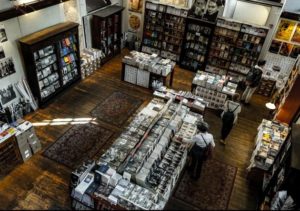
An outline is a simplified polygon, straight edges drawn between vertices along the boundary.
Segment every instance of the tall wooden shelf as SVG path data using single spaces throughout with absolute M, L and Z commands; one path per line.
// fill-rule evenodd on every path
M 180 59 L 180 67 L 196 72 L 199 70 L 204 70 L 207 62 L 209 49 L 212 39 L 212 35 L 214 31 L 215 25 L 214 23 L 209 22 L 191 17 L 187 17 L 186 26 L 185 32 Z
M 171 6 L 150 1 L 146 1 L 144 21 L 143 37 L 141 47 L 141 51 L 147 53 L 155 53 L 164 58 L 167 58 L 177 62 L 179 62 L 182 45 L 185 31 L 186 19 L 189 10 L 178 8 Z
M 116 5 L 113 5 L 108 7 L 93 14 L 92 23 L 92 44 L 93 48 L 100 49 L 104 53 L 105 57 L 100 61 L 103 63 L 107 62 L 110 59 L 121 52 L 121 39 L 122 27 L 121 29 L 122 23 L 122 13 L 121 13 L 124 8 Z
M 80 63 L 80 59 L 78 31 L 78 24 L 71 22 L 65 22 L 47 28 L 24 37 L 19 40 L 24 61 L 27 79 L 34 97 L 38 99 L 39 106 L 44 106 L 59 93 L 77 81 L 81 78 Z
M 300 91 L 300 58 L 299 55 L 286 83 L 284 87 L 281 91 L 277 98 L 276 100 L 275 98 L 275 105 L 277 105 L 277 111 L 275 115 L 275 118 L 280 121 L 289 124 L 291 123 L 294 117 L 297 113 L 300 106 L 299 89 Z
M 237 78 L 236 82 L 242 80 L 247 74 L 251 68 L 251 67 L 255 65 L 259 57 L 266 37 L 268 33 L 268 28 L 266 27 L 252 25 L 243 23 L 230 19 L 222 18 L 218 18 L 216 26 L 213 35 L 212 41 L 209 52 L 208 61 L 205 70 L 209 72 L 212 72 L 223 75 L 225 74 Z

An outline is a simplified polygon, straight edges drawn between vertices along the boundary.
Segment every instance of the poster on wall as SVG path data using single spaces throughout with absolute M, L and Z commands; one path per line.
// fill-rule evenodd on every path
M 138 32 L 141 30 L 141 14 L 135 13 L 129 13 L 128 20 L 129 24 L 128 22 L 128 31 L 137 33 Z
M 1 59 L 0 62 L 0 78 L 3 78 L 4 77 L 12 74 L 15 73 L 15 68 L 14 63 L 12 57 L 8 57 L 8 58 Z
M 281 20 L 277 30 L 275 38 L 278 39 L 289 41 L 291 39 L 292 33 L 296 25 L 296 22 L 288 20 Z
M 294 46 L 290 54 L 290 57 L 295 58 L 297 58 L 300 53 L 300 46 L 294 45 Z
M 205 20 L 211 22 L 215 22 L 219 12 L 220 11 L 223 9 L 221 8 L 225 6 L 225 0 L 195 0 L 190 11 L 189 12 L 189 16 L 195 17 L 196 18 Z
M 133 12 L 142 13 L 143 9 L 144 0 L 129 0 L 128 3 L 129 3 L 128 10 Z
M 187 8 L 188 6 L 188 1 L 190 0 L 160 0 L 160 3 L 169 5 L 173 5 L 179 7 Z
M 4 26 L 4 24 L 0 24 L 0 43 L 6 42 L 8 40 L 7 37 Z
M 281 41 L 273 40 L 270 46 L 269 51 L 273 53 L 276 53 L 276 55 L 279 51 L 282 44 L 282 42 Z
M 300 23 L 298 23 L 298 24 L 292 38 L 292 41 L 295 42 L 300 43 Z
M 2 106 L 3 106 L 13 100 L 17 97 L 16 94 L 15 89 L 14 91 L 13 85 L 9 85 L 6 89 L 4 88 L 5 89 L 0 89 L 0 94 Z
M 0 59 L 5 58 L 5 55 L 4 50 L 2 46 L 0 46 Z
M 284 42 L 283 41 L 279 54 L 280 54 L 284 56 L 289 56 L 290 53 L 293 47 L 293 44 L 288 43 Z

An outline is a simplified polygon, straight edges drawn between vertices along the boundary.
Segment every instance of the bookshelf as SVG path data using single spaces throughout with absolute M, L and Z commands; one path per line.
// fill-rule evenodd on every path
M 92 44 L 93 48 L 100 49 L 104 53 L 104 57 L 101 61 L 102 64 L 106 63 L 110 59 L 121 52 L 121 39 L 122 13 L 121 13 L 124 8 L 116 5 L 113 5 L 108 7 L 93 14 L 92 21 Z
M 150 53 L 150 54 L 155 53 L 161 56 L 161 57 L 170 59 L 174 61 L 179 62 L 182 44 L 185 31 L 186 19 L 189 10 L 174 7 L 163 4 L 155 3 L 150 1 L 146 1 L 144 23 L 143 36 L 141 48 L 141 52 Z
M 64 90 L 69 86 L 81 78 L 78 33 L 78 24 L 71 22 L 65 22 L 47 28 L 24 37 L 19 40 L 24 61 L 27 79 L 32 92 L 35 98 L 37 98 L 40 106 L 42 106 L 52 99 L 60 92 Z
M 200 69 L 205 69 L 205 64 L 207 63 L 208 53 L 208 49 L 210 45 L 211 41 L 211 36 L 214 30 L 214 24 L 199 19 L 188 17 L 187 20 L 184 38 L 182 46 L 182 50 L 180 58 L 180 67 L 196 72 Z
M 229 19 L 222 18 L 218 18 L 217 21 L 216 27 L 213 34 L 212 43 L 209 51 L 208 62 L 206 67 L 206 71 L 221 74 L 226 74 L 236 78 L 238 78 L 234 81 L 239 81 L 243 79 L 247 74 L 251 68 L 251 67 L 255 65 L 258 60 L 263 45 L 268 32 L 268 28 L 264 27 L 260 27 L 242 23 Z

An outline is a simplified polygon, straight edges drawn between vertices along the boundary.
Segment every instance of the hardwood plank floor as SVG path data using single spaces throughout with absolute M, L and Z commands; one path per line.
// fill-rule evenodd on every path
M 66 167 L 43 157 L 40 152 L 23 164 L 18 166 L 4 178 L 0 182 L 0 209 L 70 209 L 69 184 L 70 174 L 72 170 Z M 243 107 L 238 123 L 234 128 L 229 136 L 228 143 L 225 147 L 219 144 L 221 123 L 218 112 L 207 111 L 205 118 L 211 126 L 211 131 L 214 135 L 217 145 L 214 154 L 214 158 L 238 168 L 238 172 L 236 177 L 230 202 L 229 209 L 236 209 L 240 210 L 256 208 L 256 202 L 257 188 L 250 186 L 246 176 L 246 170 L 254 145 L 254 138 L 256 134 L 258 125 L 266 115 L 266 109 L 264 108 L 265 98 L 259 96 L 255 96 L 251 105 L 247 107 Z M 125 49 L 121 55 L 114 58 L 102 67 L 91 76 L 80 82 L 56 98 L 47 108 L 38 110 L 38 111 L 27 116 L 26 119 L 34 123 L 59 118 L 69 118 L 90 117 L 89 112 L 99 103 L 100 103 L 114 91 L 119 90 L 126 92 L 145 101 L 140 109 L 148 103 L 152 98 L 152 93 L 150 90 L 138 87 L 125 82 L 120 82 L 121 72 L 121 58 L 129 52 Z M 41 126 L 35 128 L 37 134 L 41 141 L 44 150 L 67 130 L 72 126 L 68 125 L 61 125 L 59 126 Z M 174 78 L 173 89 L 190 90 L 192 80 L 194 73 L 176 67 Z M 123 130 L 105 123 L 100 123 L 105 127 L 114 131 L 116 136 L 112 140 Z M 105 145 L 102 152 L 108 148 L 111 142 Z

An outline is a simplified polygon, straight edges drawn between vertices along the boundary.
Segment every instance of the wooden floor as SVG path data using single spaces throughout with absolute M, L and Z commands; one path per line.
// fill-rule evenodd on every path
M 20 165 L 16 168 L 8 175 L 0 181 L 0 209 L 70 209 L 69 184 L 70 174 L 72 170 L 42 156 L 40 151 L 24 164 Z M 211 126 L 211 131 L 214 135 L 216 142 L 216 148 L 214 154 L 214 158 L 238 168 L 238 172 L 236 177 L 230 202 L 229 209 L 255 209 L 257 191 L 255 187 L 251 187 L 246 178 L 246 170 L 253 148 L 254 137 L 256 133 L 257 126 L 266 115 L 266 111 L 264 107 L 265 99 L 256 95 L 252 101 L 250 106 L 243 108 L 238 123 L 233 130 L 228 140 L 228 144 L 224 147 L 218 141 L 220 137 L 220 119 L 217 113 L 208 111 L 205 118 Z M 121 57 L 129 51 L 124 50 L 122 54 L 113 59 L 92 75 L 74 86 L 55 99 L 47 108 L 38 110 L 25 118 L 34 123 L 60 118 L 64 118 L 89 117 L 89 113 L 97 104 L 101 102 L 115 90 L 121 90 L 144 100 L 146 105 L 152 97 L 151 91 L 120 81 L 121 71 Z M 64 125 L 62 126 L 43 126 L 35 128 L 38 136 L 42 142 L 43 150 L 53 142 L 68 129 L 71 125 Z M 191 83 L 194 73 L 176 67 L 174 78 L 173 89 L 190 90 Z M 103 126 L 115 131 L 115 137 L 119 135 L 122 129 L 103 123 Z M 109 147 L 108 143 L 103 150 Z

